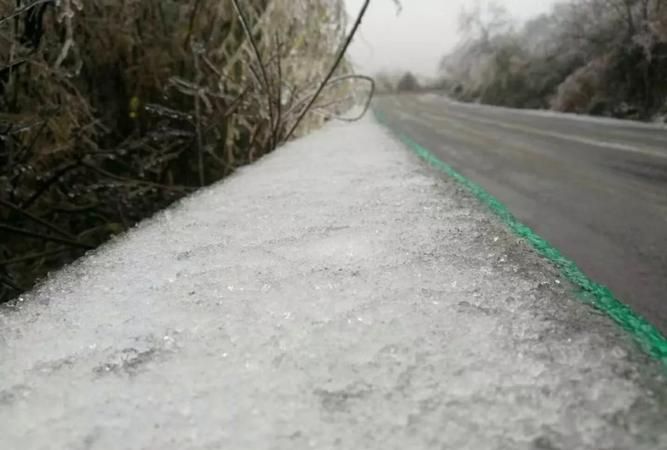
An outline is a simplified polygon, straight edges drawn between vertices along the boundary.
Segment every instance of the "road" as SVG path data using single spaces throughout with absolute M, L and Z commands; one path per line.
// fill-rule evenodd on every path
M 375 107 L 382 112 L 393 129 L 407 135 L 501 200 L 516 216 L 572 259 L 594 280 L 610 287 L 619 298 L 658 327 L 663 333 L 667 332 L 667 128 L 624 121 L 594 119 L 554 113 L 523 111 L 458 103 L 436 95 L 381 97 Z

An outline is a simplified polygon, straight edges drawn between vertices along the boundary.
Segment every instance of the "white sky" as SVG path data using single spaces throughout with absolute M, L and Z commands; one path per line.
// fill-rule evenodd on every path
M 464 5 L 472 5 L 474 0 L 401 0 L 403 11 L 397 17 L 395 3 L 391 0 L 371 0 L 371 5 L 357 37 L 351 49 L 352 59 L 360 70 L 371 75 L 381 70 L 410 70 L 423 75 L 433 75 L 442 56 L 456 44 L 459 12 Z M 551 6 L 559 0 L 498 0 L 497 3 L 504 5 L 515 18 L 523 20 L 549 10 Z M 355 17 L 363 4 L 363 0 L 345 0 L 350 15 Z

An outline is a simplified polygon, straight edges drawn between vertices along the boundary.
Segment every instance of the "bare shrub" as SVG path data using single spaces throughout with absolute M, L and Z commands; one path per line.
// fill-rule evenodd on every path
M 576 71 L 565 80 L 558 88 L 556 95 L 552 98 L 551 103 L 552 109 L 563 112 L 584 113 L 588 113 L 592 105 L 603 90 L 603 84 L 605 83 L 604 70 L 606 66 L 605 60 L 600 58 L 593 61 Z

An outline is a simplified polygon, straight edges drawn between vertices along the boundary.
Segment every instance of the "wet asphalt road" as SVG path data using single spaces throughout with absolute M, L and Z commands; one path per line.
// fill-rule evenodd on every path
M 619 298 L 658 327 L 663 333 L 667 332 L 667 128 L 624 121 L 598 120 L 558 114 L 522 111 L 456 103 L 436 95 L 411 95 L 380 98 L 375 107 L 385 115 L 392 128 L 406 134 L 497 197 L 519 218 L 574 261 L 594 280 L 610 287 Z

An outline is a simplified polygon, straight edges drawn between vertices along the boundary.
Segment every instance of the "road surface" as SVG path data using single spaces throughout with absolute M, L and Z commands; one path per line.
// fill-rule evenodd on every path
M 618 297 L 650 321 L 663 332 L 667 333 L 667 128 L 624 121 L 591 119 L 559 114 L 532 112 L 457 103 L 436 95 L 383 97 L 375 103 L 392 128 L 407 135 L 501 200 L 518 218 L 576 262 L 592 279 L 611 288 Z
M 479 450 L 611 449 L 650 450 L 667 448 L 667 384 L 664 367 L 641 351 L 630 335 L 573 295 L 571 286 L 549 265 L 453 181 L 438 176 L 370 117 L 354 124 L 334 125 L 290 144 L 213 187 L 201 191 L 58 273 L 13 307 L 0 308 L 0 449 L 182 450 L 426 449 Z

